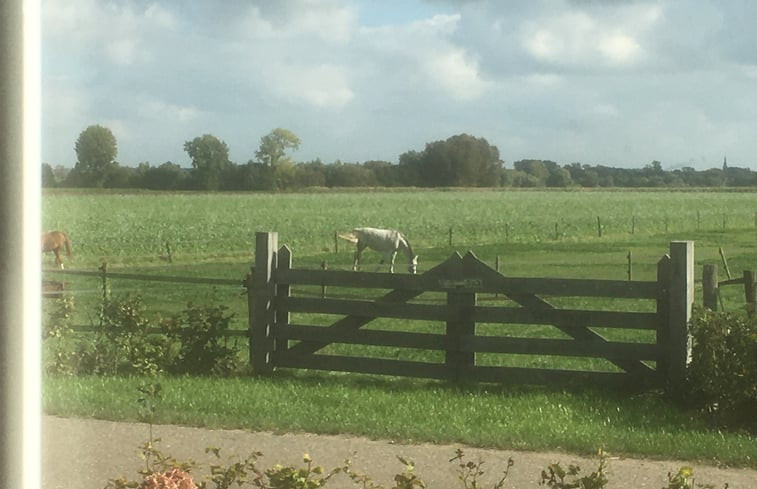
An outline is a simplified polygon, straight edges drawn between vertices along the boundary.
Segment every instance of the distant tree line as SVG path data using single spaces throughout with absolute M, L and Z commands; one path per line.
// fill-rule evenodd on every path
M 255 158 L 241 164 L 230 161 L 227 144 L 211 134 L 204 134 L 184 143 L 184 149 L 193 163 L 190 169 L 169 161 L 157 166 L 144 162 L 135 167 L 122 166 L 116 161 L 117 144 L 111 130 L 95 124 L 81 133 L 74 146 L 78 161 L 72 169 L 42 163 L 42 186 L 50 187 L 136 188 L 158 190 L 285 190 L 318 187 L 549 187 L 556 188 L 579 187 L 757 187 L 757 173 L 747 168 L 729 167 L 724 159 L 722 167 L 699 171 L 689 167 L 666 171 L 658 160 L 641 168 L 632 169 L 574 163 L 563 165 L 547 160 L 527 159 L 513 162 L 512 168 L 506 168 L 497 148 L 484 139 L 465 134 L 455 135 L 445 140 L 428 143 L 422 151 L 409 151 L 400 155 L 398 164 L 386 161 L 367 161 L 360 163 L 310 161 L 295 163 L 287 153 L 299 149 L 300 139 L 288 129 L 277 128 L 261 138 Z

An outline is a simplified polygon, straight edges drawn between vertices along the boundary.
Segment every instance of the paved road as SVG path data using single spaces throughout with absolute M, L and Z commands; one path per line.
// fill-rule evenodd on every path
M 197 475 L 204 477 L 209 473 L 209 464 L 217 461 L 204 453 L 206 447 L 220 447 L 224 464 L 228 465 L 227 455 L 245 456 L 254 451 L 264 452 L 258 466 L 265 469 L 277 463 L 301 465 L 303 453 L 309 453 L 317 464 L 328 469 L 339 465 L 347 458 L 352 459 L 354 469 L 367 475 L 387 489 L 392 486 L 392 477 L 403 469 L 396 457 L 402 456 L 415 462 L 417 474 L 426 482 L 429 489 L 463 487 L 457 479 L 454 465 L 447 461 L 455 455 L 456 445 L 405 445 L 353 437 L 262 433 L 237 430 L 214 430 L 160 425 L 153 427 L 155 438 L 162 438 L 158 448 L 165 454 L 180 460 L 192 459 L 200 463 Z M 43 489 L 101 489 L 113 478 L 123 475 L 130 479 L 137 479 L 137 470 L 144 466 L 138 455 L 138 447 L 149 437 L 147 425 L 141 424 L 43 416 L 42 424 L 43 442 Z M 472 449 L 464 448 L 469 460 L 483 459 L 487 474 L 479 480 L 482 487 L 492 487 L 511 456 L 515 462 L 504 488 L 539 488 L 538 479 L 541 472 L 549 463 L 558 462 L 564 467 L 572 463 L 579 464 L 586 473 L 596 469 L 597 461 L 556 452 L 542 453 Z M 610 459 L 608 472 L 608 489 L 657 489 L 667 486 L 667 473 L 689 463 L 682 461 L 660 461 L 625 459 Z M 744 469 L 722 469 L 694 463 L 696 482 L 714 484 L 719 489 L 727 482 L 730 489 L 757 489 L 757 471 Z M 339 475 L 325 486 L 331 489 L 354 487 L 348 479 Z

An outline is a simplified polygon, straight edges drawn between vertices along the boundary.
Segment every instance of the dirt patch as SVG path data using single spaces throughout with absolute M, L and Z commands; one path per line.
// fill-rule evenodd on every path
M 209 463 L 217 463 L 217 459 L 204 453 L 207 446 L 220 448 L 224 465 L 230 463 L 228 457 L 235 455 L 243 457 L 254 451 L 264 452 L 258 466 L 266 468 L 278 463 L 301 465 L 303 453 L 309 453 L 316 464 L 328 469 L 338 465 L 348 458 L 352 460 L 354 469 L 368 475 L 376 482 L 387 488 L 391 487 L 393 476 L 403 470 L 396 456 L 401 456 L 415 462 L 416 472 L 427 484 L 428 488 L 462 488 L 455 471 L 455 465 L 447 462 L 455 455 L 456 448 L 463 448 L 468 460 L 482 459 L 487 473 L 480 479 L 481 487 L 491 487 L 500 478 L 510 456 L 515 461 L 504 487 L 510 489 L 537 488 L 541 470 L 551 463 L 560 462 L 562 466 L 577 464 L 587 473 L 597 468 L 598 460 L 557 452 L 528 452 L 508 450 L 488 450 L 449 445 L 418 444 L 410 445 L 353 437 L 300 434 L 278 434 L 237 430 L 211 430 L 164 425 L 153 426 L 153 436 L 161 439 L 159 447 L 162 452 L 179 460 L 192 459 L 201 465 L 195 473 L 203 477 L 209 475 Z M 42 489 L 102 489 L 111 478 L 123 475 L 130 479 L 137 479 L 137 470 L 145 466 L 138 455 L 138 448 L 148 437 L 148 427 L 144 424 L 43 416 Z M 694 465 L 696 482 L 713 484 L 719 489 L 727 482 L 730 489 L 751 489 L 757 487 L 757 471 L 748 469 L 724 469 L 685 461 L 612 458 L 608 467 L 609 489 L 645 488 L 658 489 L 667 486 L 667 474 L 685 465 Z M 355 487 L 345 476 L 330 480 L 326 488 L 337 489 Z

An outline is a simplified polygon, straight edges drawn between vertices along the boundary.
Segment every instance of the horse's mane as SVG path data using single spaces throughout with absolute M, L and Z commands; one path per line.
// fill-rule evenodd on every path
M 402 240 L 408 251 L 409 255 L 411 259 L 415 257 L 416 256 L 407 238 L 401 233 L 399 233 L 400 236 Z

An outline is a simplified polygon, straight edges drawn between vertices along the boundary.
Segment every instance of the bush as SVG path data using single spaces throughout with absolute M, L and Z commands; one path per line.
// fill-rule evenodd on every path
M 70 323 L 73 301 L 66 297 L 57 300 L 49 310 L 43 332 L 45 352 L 45 370 L 50 373 L 72 375 L 101 374 L 148 374 L 162 372 L 198 374 L 227 374 L 236 368 L 236 345 L 229 346 L 224 335 L 234 315 L 226 314 L 226 306 L 201 306 L 189 304 L 186 309 L 171 317 L 160 321 L 161 328 L 151 328 L 141 296 L 127 296 L 120 298 L 110 299 L 105 302 L 99 312 L 100 325 L 93 327 L 95 335 L 80 335 Z
M 139 295 L 132 296 L 128 295 L 121 299 L 115 300 L 109 300 L 103 305 L 100 331 L 110 342 L 107 354 L 106 364 L 112 362 L 112 373 L 142 373 L 155 372 L 164 370 L 169 346 L 165 337 L 158 336 L 149 334 L 149 320 L 145 314 L 145 307 Z
M 744 426 L 754 431 L 757 426 L 753 413 L 757 412 L 757 319 L 725 312 L 716 313 L 705 309 L 695 308 L 691 328 L 693 338 L 692 357 L 688 370 L 688 390 L 692 404 L 712 414 L 715 420 L 722 424 Z
M 73 330 L 71 325 L 74 302 L 70 296 L 64 295 L 54 301 L 48 313 L 48 320 L 44 322 L 42 333 L 44 344 L 46 345 L 48 354 L 45 358 L 44 368 L 48 373 L 69 374 L 77 373 L 75 352 L 77 348 L 72 337 Z
M 185 310 L 175 316 L 164 321 L 162 326 L 168 338 L 179 345 L 178 352 L 173 360 L 170 370 L 175 373 L 206 374 L 223 374 L 231 372 L 235 367 L 235 361 L 236 349 L 227 345 L 227 338 L 222 334 L 227 331 L 233 314 L 225 315 L 227 307 L 223 306 L 198 306 L 190 303 Z

